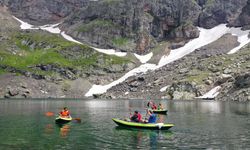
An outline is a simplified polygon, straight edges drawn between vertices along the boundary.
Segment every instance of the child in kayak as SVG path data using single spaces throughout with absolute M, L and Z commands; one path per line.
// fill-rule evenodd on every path
M 161 103 L 159 103 L 158 108 L 158 110 L 163 110 L 163 107 Z
M 66 108 L 68 107 L 64 107 L 62 111 L 60 112 L 60 116 L 66 118 L 70 117 L 70 113 L 68 109 Z

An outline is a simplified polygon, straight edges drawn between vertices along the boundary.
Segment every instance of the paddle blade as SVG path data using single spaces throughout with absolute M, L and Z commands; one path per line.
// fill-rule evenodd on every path
M 73 118 L 73 121 L 74 119 L 77 123 L 81 123 L 81 119 L 79 118 Z
M 49 117 L 54 116 L 54 113 L 52 112 L 46 112 L 45 115 Z

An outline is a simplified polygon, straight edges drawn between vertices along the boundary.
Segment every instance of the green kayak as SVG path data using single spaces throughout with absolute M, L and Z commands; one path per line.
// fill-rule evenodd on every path
M 58 116 L 55 120 L 56 123 L 58 124 L 62 124 L 67 123 L 72 121 L 72 117 L 64 117 Z
M 155 124 L 149 123 L 141 123 L 126 121 L 120 119 L 112 118 L 112 119 L 117 125 L 125 127 L 138 128 L 148 129 L 161 130 L 167 130 L 172 127 L 174 126 L 174 124 L 170 124 L 158 123 L 153 123 Z
M 166 114 L 168 110 L 164 109 L 166 110 L 160 110 L 156 109 L 158 110 L 152 110 L 154 113 L 159 114 Z

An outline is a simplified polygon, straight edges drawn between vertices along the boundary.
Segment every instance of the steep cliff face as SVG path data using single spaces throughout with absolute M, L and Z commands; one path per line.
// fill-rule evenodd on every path
M 168 1 L 150 0 L 137 0 L 139 1 L 129 0 L 109 1 L 105 0 L 88 6 L 86 9 L 82 9 L 70 17 L 65 22 L 69 28 L 68 33 L 84 41 L 96 44 L 102 47 L 115 47 L 127 51 L 131 51 L 135 49 L 137 53 L 141 54 L 146 52 L 155 45 L 156 41 L 166 40 L 168 38 L 191 39 L 197 37 L 199 34 L 197 30 L 193 25 L 193 22 L 196 22 L 200 11 L 200 8 L 198 4 L 189 0 L 180 1 L 172 0 Z
M 2 0 L 0 3 L 7 5 L 14 15 L 25 20 L 28 20 L 35 24 L 44 24 L 58 22 L 62 19 L 64 18 L 74 11 L 87 5 L 87 4 L 89 0 Z
M 140 0 L 136 1 L 130 0 L 112 0 L 110 1 L 104 0 L 88 6 L 86 9 L 82 9 L 70 17 L 65 22 L 67 23 L 66 27 L 69 28 L 68 33 L 83 41 L 108 48 L 115 48 L 127 51 L 134 51 L 140 54 L 148 52 L 151 48 L 155 46 L 158 41 L 170 40 L 175 42 L 184 41 L 195 38 L 199 36 L 199 32 L 195 26 L 197 25 L 206 28 L 211 28 L 222 23 L 227 23 L 233 26 L 249 25 L 247 17 L 247 0 L 238 1 L 218 0 L 167 0 L 169 1 L 161 0 Z M 236 19 L 240 17 L 246 19 Z
M 243 8 L 241 13 L 239 17 L 237 19 L 235 24 L 237 25 L 235 26 L 242 26 L 246 29 L 250 29 L 250 0 L 248 0 L 247 5 Z
M 7 5 L 14 15 L 35 24 L 44 24 L 58 22 L 64 20 L 63 25 L 64 30 L 69 34 L 82 41 L 99 47 L 108 48 L 115 48 L 124 51 L 132 51 L 141 54 L 149 52 L 152 47 L 155 47 L 158 41 L 169 40 L 174 40 L 175 42 L 184 41 L 198 37 L 199 35 L 196 25 L 207 28 L 211 28 L 222 23 L 228 23 L 232 26 L 247 26 L 250 24 L 249 19 L 249 12 L 250 2 L 247 3 L 248 0 L 242 0 L 238 1 L 232 0 L 135 0 L 100 0 L 98 1 L 84 0 L 0 0 L 0 3 Z
M 232 0 L 197 0 L 199 5 L 201 6 L 202 11 L 198 19 L 198 25 L 202 27 L 209 28 L 211 28 L 219 24 L 224 23 L 230 23 L 233 27 L 237 18 L 240 14 L 242 12 L 242 8 L 245 7 L 246 4 L 248 0 L 242 0 L 238 1 Z

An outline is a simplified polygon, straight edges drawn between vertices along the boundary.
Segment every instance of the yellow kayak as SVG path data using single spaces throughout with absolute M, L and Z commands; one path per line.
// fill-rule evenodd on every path
M 113 118 L 112 119 L 117 125 L 125 127 L 138 128 L 150 129 L 159 130 L 167 130 L 174 126 L 174 124 L 157 123 L 144 123 L 132 122 L 119 119 Z

